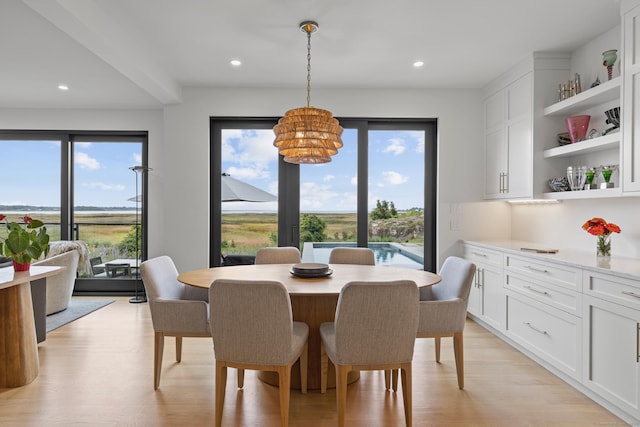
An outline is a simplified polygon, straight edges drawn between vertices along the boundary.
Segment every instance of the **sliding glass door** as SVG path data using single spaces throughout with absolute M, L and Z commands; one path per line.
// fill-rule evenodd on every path
M 341 245 L 376 248 L 378 263 L 400 265 L 411 268 L 435 269 L 436 140 L 437 128 L 435 120 L 409 120 L 341 119 L 344 146 L 330 163 L 315 165 L 296 165 L 285 163 L 272 145 L 274 137 L 272 129 L 278 119 L 211 118 L 211 239 L 210 266 L 223 265 L 226 255 L 251 255 L 261 246 L 297 246 L 303 251 L 303 260 L 326 262 L 331 248 Z M 278 196 L 277 202 L 245 203 L 234 208 L 223 200 L 222 174 L 236 175 L 262 190 Z M 239 258 L 237 262 L 252 262 L 250 257 Z
M 5 131 L 0 133 L 0 171 L 16 178 L 4 181 L 0 195 L 0 213 L 8 215 L 9 221 L 26 214 L 44 220 L 52 242 L 52 253 L 68 250 L 69 246 L 79 247 L 82 252 L 75 289 L 76 293 L 132 293 L 137 285 L 141 289 L 137 266 L 146 256 L 146 210 L 147 132 L 109 132 Z M 113 263 L 128 262 L 128 268 L 111 269 Z M 73 246 L 65 241 L 78 241 Z

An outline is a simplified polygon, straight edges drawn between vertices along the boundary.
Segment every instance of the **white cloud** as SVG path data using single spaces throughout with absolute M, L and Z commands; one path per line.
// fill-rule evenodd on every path
M 101 168 L 100 163 L 96 159 L 89 156 L 87 153 L 77 152 L 74 157 L 75 163 L 79 165 L 82 169 L 97 170 Z
M 271 129 L 261 129 L 259 130 L 225 130 L 222 135 L 222 157 L 224 162 L 237 162 L 243 165 L 248 164 L 266 165 L 271 162 L 277 162 L 278 158 L 277 153 L 277 148 L 273 146 L 274 134 Z
M 358 181 L 357 176 L 353 176 L 350 181 L 350 182 L 353 186 L 357 186 Z
M 92 182 L 88 183 L 82 183 L 82 186 L 85 187 L 92 189 L 97 189 L 107 191 L 122 191 L 126 188 L 125 187 L 124 185 L 116 184 L 106 184 L 102 182 Z
M 391 138 L 389 141 L 389 145 L 386 146 L 383 150 L 383 152 L 388 153 L 392 153 L 395 155 L 399 155 L 404 153 L 406 149 L 406 146 L 405 141 L 399 138 Z
M 135 165 L 141 165 L 142 163 L 142 155 L 138 153 L 134 153 L 133 156 L 133 160 L 135 163 Z
M 329 206 L 335 205 L 336 198 L 339 194 L 334 191 L 330 185 L 321 185 L 314 182 L 302 182 L 300 185 L 300 209 L 303 211 L 307 211 L 325 209 Z
M 329 174 L 328 174 L 323 177 L 323 181 L 330 181 L 336 178 L 334 177 L 336 176 Z
M 231 166 L 227 169 L 226 173 L 233 177 L 237 179 L 243 180 L 252 179 L 267 179 L 270 177 L 269 170 L 262 168 L 254 167 L 250 167 L 240 168 Z
M 74 145 L 77 148 L 87 148 L 91 147 L 92 143 L 90 142 L 75 142 Z
M 386 183 L 388 183 L 392 185 L 399 185 L 404 183 L 408 181 L 409 178 L 407 176 L 403 176 L 399 173 L 394 171 L 384 171 L 382 173 L 384 177 Z

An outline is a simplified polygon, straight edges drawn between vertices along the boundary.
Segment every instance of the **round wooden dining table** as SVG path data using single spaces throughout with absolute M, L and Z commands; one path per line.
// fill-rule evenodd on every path
M 345 284 L 354 281 L 377 281 L 412 280 L 420 287 L 435 285 L 442 279 L 436 274 L 421 270 L 395 267 L 345 264 L 330 264 L 332 274 L 323 277 L 311 278 L 303 278 L 295 276 L 291 273 L 292 264 L 259 264 L 209 268 L 186 272 L 179 275 L 177 280 L 188 285 L 204 288 L 209 288 L 212 282 L 217 279 L 256 280 L 271 280 L 281 282 L 287 289 L 291 299 L 293 320 L 307 323 L 309 327 L 308 368 L 308 389 L 320 389 L 320 339 L 319 328 L 321 323 L 334 321 L 338 297 Z M 261 372 L 258 377 L 269 384 L 278 385 L 277 373 Z M 298 361 L 292 369 L 291 378 L 292 388 L 300 388 Z M 335 386 L 335 374 L 330 363 L 328 377 L 328 387 Z M 349 382 L 355 381 L 359 376 L 359 372 L 351 372 Z

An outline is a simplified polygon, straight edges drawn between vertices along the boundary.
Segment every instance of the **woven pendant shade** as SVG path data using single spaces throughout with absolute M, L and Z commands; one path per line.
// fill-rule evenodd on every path
M 341 138 L 343 129 L 330 111 L 310 106 L 310 40 L 311 34 L 317 30 L 318 24 L 312 21 L 306 21 L 300 24 L 301 31 L 307 34 L 307 106 L 287 111 L 274 127 L 275 139 L 273 145 L 278 148 L 280 154 L 284 156 L 284 161 L 296 164 L 315 164 L 328 163 L 343 145 Z
M 276 136 L 274 143 L 286 162 L 300 164 L 317 164 L 330 162 L 333 155 L 337 154 L 339 148 L 343 146 L 341 136 L 343 129 L 330 111 L 307 106 L 287 111 L 274 128 Z

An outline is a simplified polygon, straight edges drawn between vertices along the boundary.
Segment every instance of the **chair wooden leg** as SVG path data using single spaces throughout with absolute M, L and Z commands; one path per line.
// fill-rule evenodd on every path
M 176 336 L 176 360 L 179 364 L 181 362 L 182 348 L 182 336 Z
M 347 380 L 348 374 L 351 370 L 351 367 L 348 365 L 334 365 L 336 370 L 336 391 L 338 411 L 338 427 L 345 427 L 345 419 L 347 396 Z
M 244 382 L 244 369 L 237 368 L 237 387 L 239 388 L 243 388 Z
M 435 337 L 435 359 L 437 363 L 440 363 L 440 357 L 441 341 L 441 337 Z
M 394 392 L 397 392 L 398 378 L 398 369 L 394 369 L 393 371 L 392 369 L 392 388 Z
M 280 410 L 281 426 L 286 427 L 288 426 L 289 407 L 290 394 L 291 366 L 292 365 L 284 366 L 278 367 L 279 383 Z
M 402 379 L 402 386 L 404 406 L 406 425 L 408 427 L 412 427 L 412 367 L 411 363 L 407 363 L 402 365 L 401 371 Z
M 161 374 L 162 364 L 164 345 L 164 335 L 159 332 L 155 332 L 154 338 L 154 390 L 157 390 L 159 387 L 160 378 Z
M 327 389 L 328 364 L 328 356 L 323 341 L 321 341 L 321 394 L 325 394 Z
M 385 385 L 385 390 L 390 390 L 391 388 L 391 370 L 386 370 L 384 371 Z
M 222 423 L 222 416 L 224 404 L 226 384 L 227 378 L 227 367 L 222 363 L 216 360 L 215 369 L 215 423 L 216 427 L 221 427 Z
M 460 332 L 456 332 L 453 337 L 454 351 L 457 375 L 459 389 L 464 389 L 464 367 L 463 344 L 463 331 Z
M 300 372 L 301 392 L 306 395 L 307 391 L 308 367 L 308 341 L 305 345 L 303 350 L 299 359 L 300 361 Z

